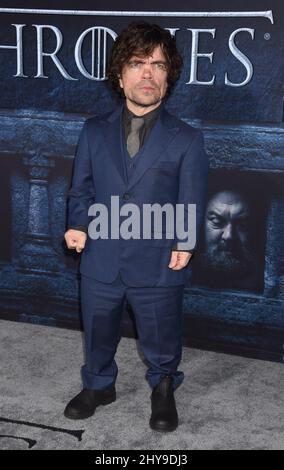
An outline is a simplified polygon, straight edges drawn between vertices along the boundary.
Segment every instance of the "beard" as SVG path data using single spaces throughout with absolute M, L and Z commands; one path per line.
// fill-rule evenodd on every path
M 209 246 L 205 252 L 199 253 L 198 257 L 197 268 L 199 273 L 198 277 L 202 276 L 202 280 L 210 283 L 211 284 L 230 285 L 245 278 L 246 278 L 256 271 L 257 267 L 256 255 L 247 247 L 240 244 L 232 243 L 222 241 L 217 244 Z
M 137 97 L 134 96 L 133 98 L 128 98 L 130 102 L 140 107 L 145 108 L 153 106 L 161 102 L 161 98 L 157 96 L 153 96 L 152 99 L 147 102 L 143 102 L 142 100 Z
M 137 106 L 145 108 L 156 105 L 157 104 L 161 102 L 163 97 L 161 96 L 161 92 L 158 86 L 154 83 L 150 81 L 146 81 L 148 82 L 142 82 L 138 84 L 136 88 L 134 88 L 132 93 L 128 96 L 127 97 L 128 100 Z M 143 94 L 142 90 L 140 89 L 144 86 L 142 85 L 151 87 L 154 91 L 147 93 Z

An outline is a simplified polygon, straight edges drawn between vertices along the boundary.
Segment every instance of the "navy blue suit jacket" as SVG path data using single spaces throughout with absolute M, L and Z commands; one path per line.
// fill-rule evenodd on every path
M 122 106 L 107 114 L 87 119 L 81 131 L 74 161 L 72 184 L 68 196 L 68 227 L 83 226 L 87 229 L 92 217 L 88 216 L 88 209 L 92 203 L 103 203 L 111 213 L 111 196 L 119 196 L 120 207 L 127 203 L 135 203 L 142 210 L 142 205 L 158 203 L 162 206 L 167 203 L 176 204 L 196 204 L 197 214 L 197 233 L 199 232 L 203 216 L 208 173 L 208 159 L 204 149 L 203 137 L 201 132 L 168 113 L 163 105 L 159 117 L 152 130 L 148 139 L 142 148 L 136 167 L 128 182 L 125 176 L 123 162 L 125 147 L 122 123 Z M 162 235 L 162 239 L 100 239 L 94 240 L 88 236 L 85 247 L 81 256 L 80 273 L 106 283 L 112 283 L 120 270 L 123 280 L 130 286 L 172 286 L 186 283 L 190 275 L 190 264 L 177 272 L 168 267 L 172 249 L 178 240 L 174 232 L 174 239 L 169 239 L 164 224 L 160 234 L 155 233 L 155 237 Z

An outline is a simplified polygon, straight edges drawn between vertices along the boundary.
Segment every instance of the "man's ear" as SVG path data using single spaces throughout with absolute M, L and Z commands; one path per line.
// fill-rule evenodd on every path
M 123 88 L 123 83 L 122 82 L 121 75 L 120 74 L 116 75 L 118 76 L 119 82 L 120 87 Z

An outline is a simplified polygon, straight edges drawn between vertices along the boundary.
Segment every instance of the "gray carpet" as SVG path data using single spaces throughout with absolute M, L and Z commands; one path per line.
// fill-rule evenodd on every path
M 0 350 L 1 354 L 0 449 L 94 449 L 112 450 L 125 449 L 149 450 L 234 449 L 284 449 L 284 369 L 282 364 L 263 361 L 192 349 L 184 348 L 180 369 L 185 372 L 185 380 L 175 394 L 181 424 L 175 432 L 167 434 L 153 432 L 148 425 L 150 413 L 150 389 L 144 377 L 146 369 L 137 341 L 133 339 L 122 338 L 116 355 L 119 371 L 117 382 L 117 401 L 105 407 L 99 407 L 93 417 L 82 421 L 69 421 L 62 415 L 66 403 L 81 390 L 80 369 L 83 358 L 81 332 L 0 320 L 1 335 Z

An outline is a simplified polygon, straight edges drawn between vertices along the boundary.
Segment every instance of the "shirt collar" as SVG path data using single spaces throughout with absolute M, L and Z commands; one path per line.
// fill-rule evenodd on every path
M 162 102 L 158 107 L 151 111 L 150 111 L 142 116 L 138 116 L 136 115 L 127 108 L 126 104 L 124 104 L 124 115 L 126 120 L 129 121 L 134 117 L 142 117 L 147 125 L 151 123 L 157 119 L 160 113 L 162 106 Z

